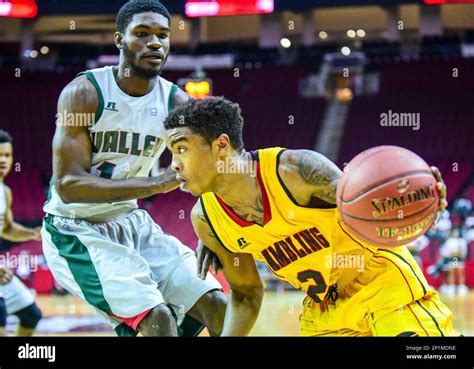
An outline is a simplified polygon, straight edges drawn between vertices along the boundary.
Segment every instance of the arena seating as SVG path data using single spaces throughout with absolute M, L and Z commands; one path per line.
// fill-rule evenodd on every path
M 382 81 L 380 93 L 374 96 L 355 97 L 351 104 L 339 161 L 340 166 L 365 148 L 383 144 L 401 145 L 417 152 L 431 164 L 439 166 L 449 187 L 448 197 L 452 199 L 473 169 L 472 132 L 471 118 L 474 114 L 474 106 L 465 102 L 474 101 L 474 91 L 471 86 L 473 61 L 460 59 L 429 61 L 395 61 L 372 66 L 381 70 Z M 20 163 L 20 171 L 12 171 L 8 181 L 15 194 L 14 211 L 17 219 L 23 221 L 39 221 L 42 215 L 41 207 L 45 199 L 44 191 L 51 175 L 51 142 L 53 137 L 57 98 L 61 90 L 79 70 L 68 70 L 61 72 L 22 72 L 21 77 L 15 77 L 15 70 L 0 70 L 3 87 L 0 91 L 0 101 L 2 112 L 2 128 L 12 132 L 15 144 L 15 163 Z M 300 66 L 265 66 L 261 69 L 239 68 L 237 77 L 235 69 L 209 71 L 208 75 L 215 80 L 213 95 L 222 95 L 240 104 L 245 118 L 244 138 L 248 150 L 277 145 L 292 148 L 311 148 L 319 129 L 326 102 L 321 98 L 301 99 L 296 82 L 312 71 L 314 66 Z M 163 228 L 179 237 L 184 242 L 194 246 L 196 239 L 189 222 L 189 212 L 195 200 L 190 195 L 176 192 L 171 194 L 155 196 L 150 206 L 150 212 Z M 419 113 L 421 125 L 419 131 L 408 127 L 380 127 L 380 114 L 387 111 Z M 174 82 L 187 75 L 182 72 L 166 71 L 164 77 Z M 161 163 L 167 166 L 171 157 L 167 153 Z M 458 68 L 458 77 L 453 77 L 453 68 Z M 35 89 L 35 94 L 23 93 L 30 89 Z M 474 189 L 467 194 L 474 198 Z M 292 115 L 294 124 L 289 124 Z

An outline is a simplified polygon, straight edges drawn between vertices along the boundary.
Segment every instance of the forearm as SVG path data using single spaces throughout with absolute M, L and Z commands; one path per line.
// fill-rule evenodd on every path
M 3 232 L 2 237 L 8 241 L 17 242 L 24 242 L 36 239 L 38 231 L 34 228 L 29 228 L 13 221 Z
M 254 294 L 245 295 L 231 290 L 230 299 L 227 307 L 222 336 L 247 336 L 254 325 L 259 313 L 263 297 L 263 291 L 260 291 Z
M 106 203 L 145 198 L 155 194 L 168 192 L 178 187 L 179 183 L 176 179 L 175 173 L 168 170 L 156 177 L 133 178 L 127 179 L 105 179 L 90 174 L 65 176 L 59 183 L 58 188 L 58 192 L 65 202 L 72 203 Z

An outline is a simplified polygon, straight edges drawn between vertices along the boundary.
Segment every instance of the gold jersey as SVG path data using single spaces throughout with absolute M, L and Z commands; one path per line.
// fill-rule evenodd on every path
M 356 239 L 344 224 L 335 205 L 331 208 L 312 208 L 298 205 L 278 174 L 279 159 L 285 148 L 270 148 L 257 151 L 251 154 L 256 162 L 256 173 L 262 196 L 264 212 L 264 226 L 240 218 L 216 193 L 206 193 L 201 196 L 200 200 L 203 211 L 214 233 L 222 245 L 232 253 L 251 253 L 256 260 L 263 261 L 276 276 L 287 281 L 295 287 L 304 291 L 317 302 L 321 301 L 325 298 L 329 287 L 336 283 L 339 288 L 349 284 L 364 267 L 365 262 L 373 255 L 377 248 Z

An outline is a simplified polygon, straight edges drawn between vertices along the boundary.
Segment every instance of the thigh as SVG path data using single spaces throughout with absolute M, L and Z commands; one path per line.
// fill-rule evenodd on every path
M 74 295 L 85 301 L 106 316 L 112 319 L 112 323 L 122 321 L 135 329 L 150 309 L 164 302 L 163 297 L 152 277 L 151 271 L 145 259 L 138 254 L 134 247 L 134 242 L 130 235 L 129 222 L 128 218 L 113 222 L 96 225 L 86 222 L 65 222 L 63 218 L 54 217 L 45 220 L 42 232 L 44 254 L 53 275 L 60 284 Z
M 303 302 L 303 311 L 300 317 L 300 336 L 372 336 L 369 329 L 364 308 L 356 301 L 351 299 L 338 299 L 335 303 L 331 301 L 326 301 L 319 303 L 314 302 L 310 297 L 306 296 Z
M 34 303 L 35 299 L 33 294 L 20 280 L 17 276 L 14 276 L 11 282 L 4 286 L 4 296 L 8 314 L 10 315 L 15 313 L 29 306 Z
M 180 260 L 170 272 L 167 279 L 162 282 L 159 287 L 163 294 L 165 300 L 175 313 L 178 319 L 178 325 L 182 322 L 185 314 L 189 312 L 202 296 L 211 291 L 216 289 L 221 290 L 222 288 L 219 282 L 209 273 L 205 281 L 197 277 L 196 256 L 192 253 L 187 253 L 181 256 Z
M 454 330 L 452 326 L 452 313 L 440 300 L 437 293 L 427 295 L 423 298 L 413 302 L 383 316 L 371 322 L 372 330 L 374 336 L 404 336 L 408 337 L 413 336 L 459 336 L 459 333 Z

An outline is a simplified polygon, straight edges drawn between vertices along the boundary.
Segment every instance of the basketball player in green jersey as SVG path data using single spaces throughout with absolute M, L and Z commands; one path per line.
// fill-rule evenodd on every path
M 119 335 L 176 335 L 180 326 L 186 331 L 186 323 L 206 326 L 212 335 L 220 335 L 226 307 L 226 298 L 219 283 L 210 275 L 205 281 L 197 278 L 195 254 L 176 238 L 162 231 L 146 212 L 137 208 L 137 199 L 174 190 L 179 184 L 173 171 L 169 170 L 156 177 L 149 177 L 150 171 L 166 147 L 163 121 L 171 110 L 188 99 L 187 95 L 170 82 L 159 76 L 170 50 L 170 14 L 160 2 L 155 0 L 135 0 L 125 4 L 118 13 L 115 43 L 120 52 L 119 65 L 86 71 L 66 86 L 59 97 L 57 127 L 53 143 L 53 176 L 48 199 L 44 207 L 46 214 L 42 233 L 44 254 L 53 274 L 59 283 L 73 294 L 89 304 L 108 319 Z M 65 118 L 72 115 L 75 119 L 73 125 Z

